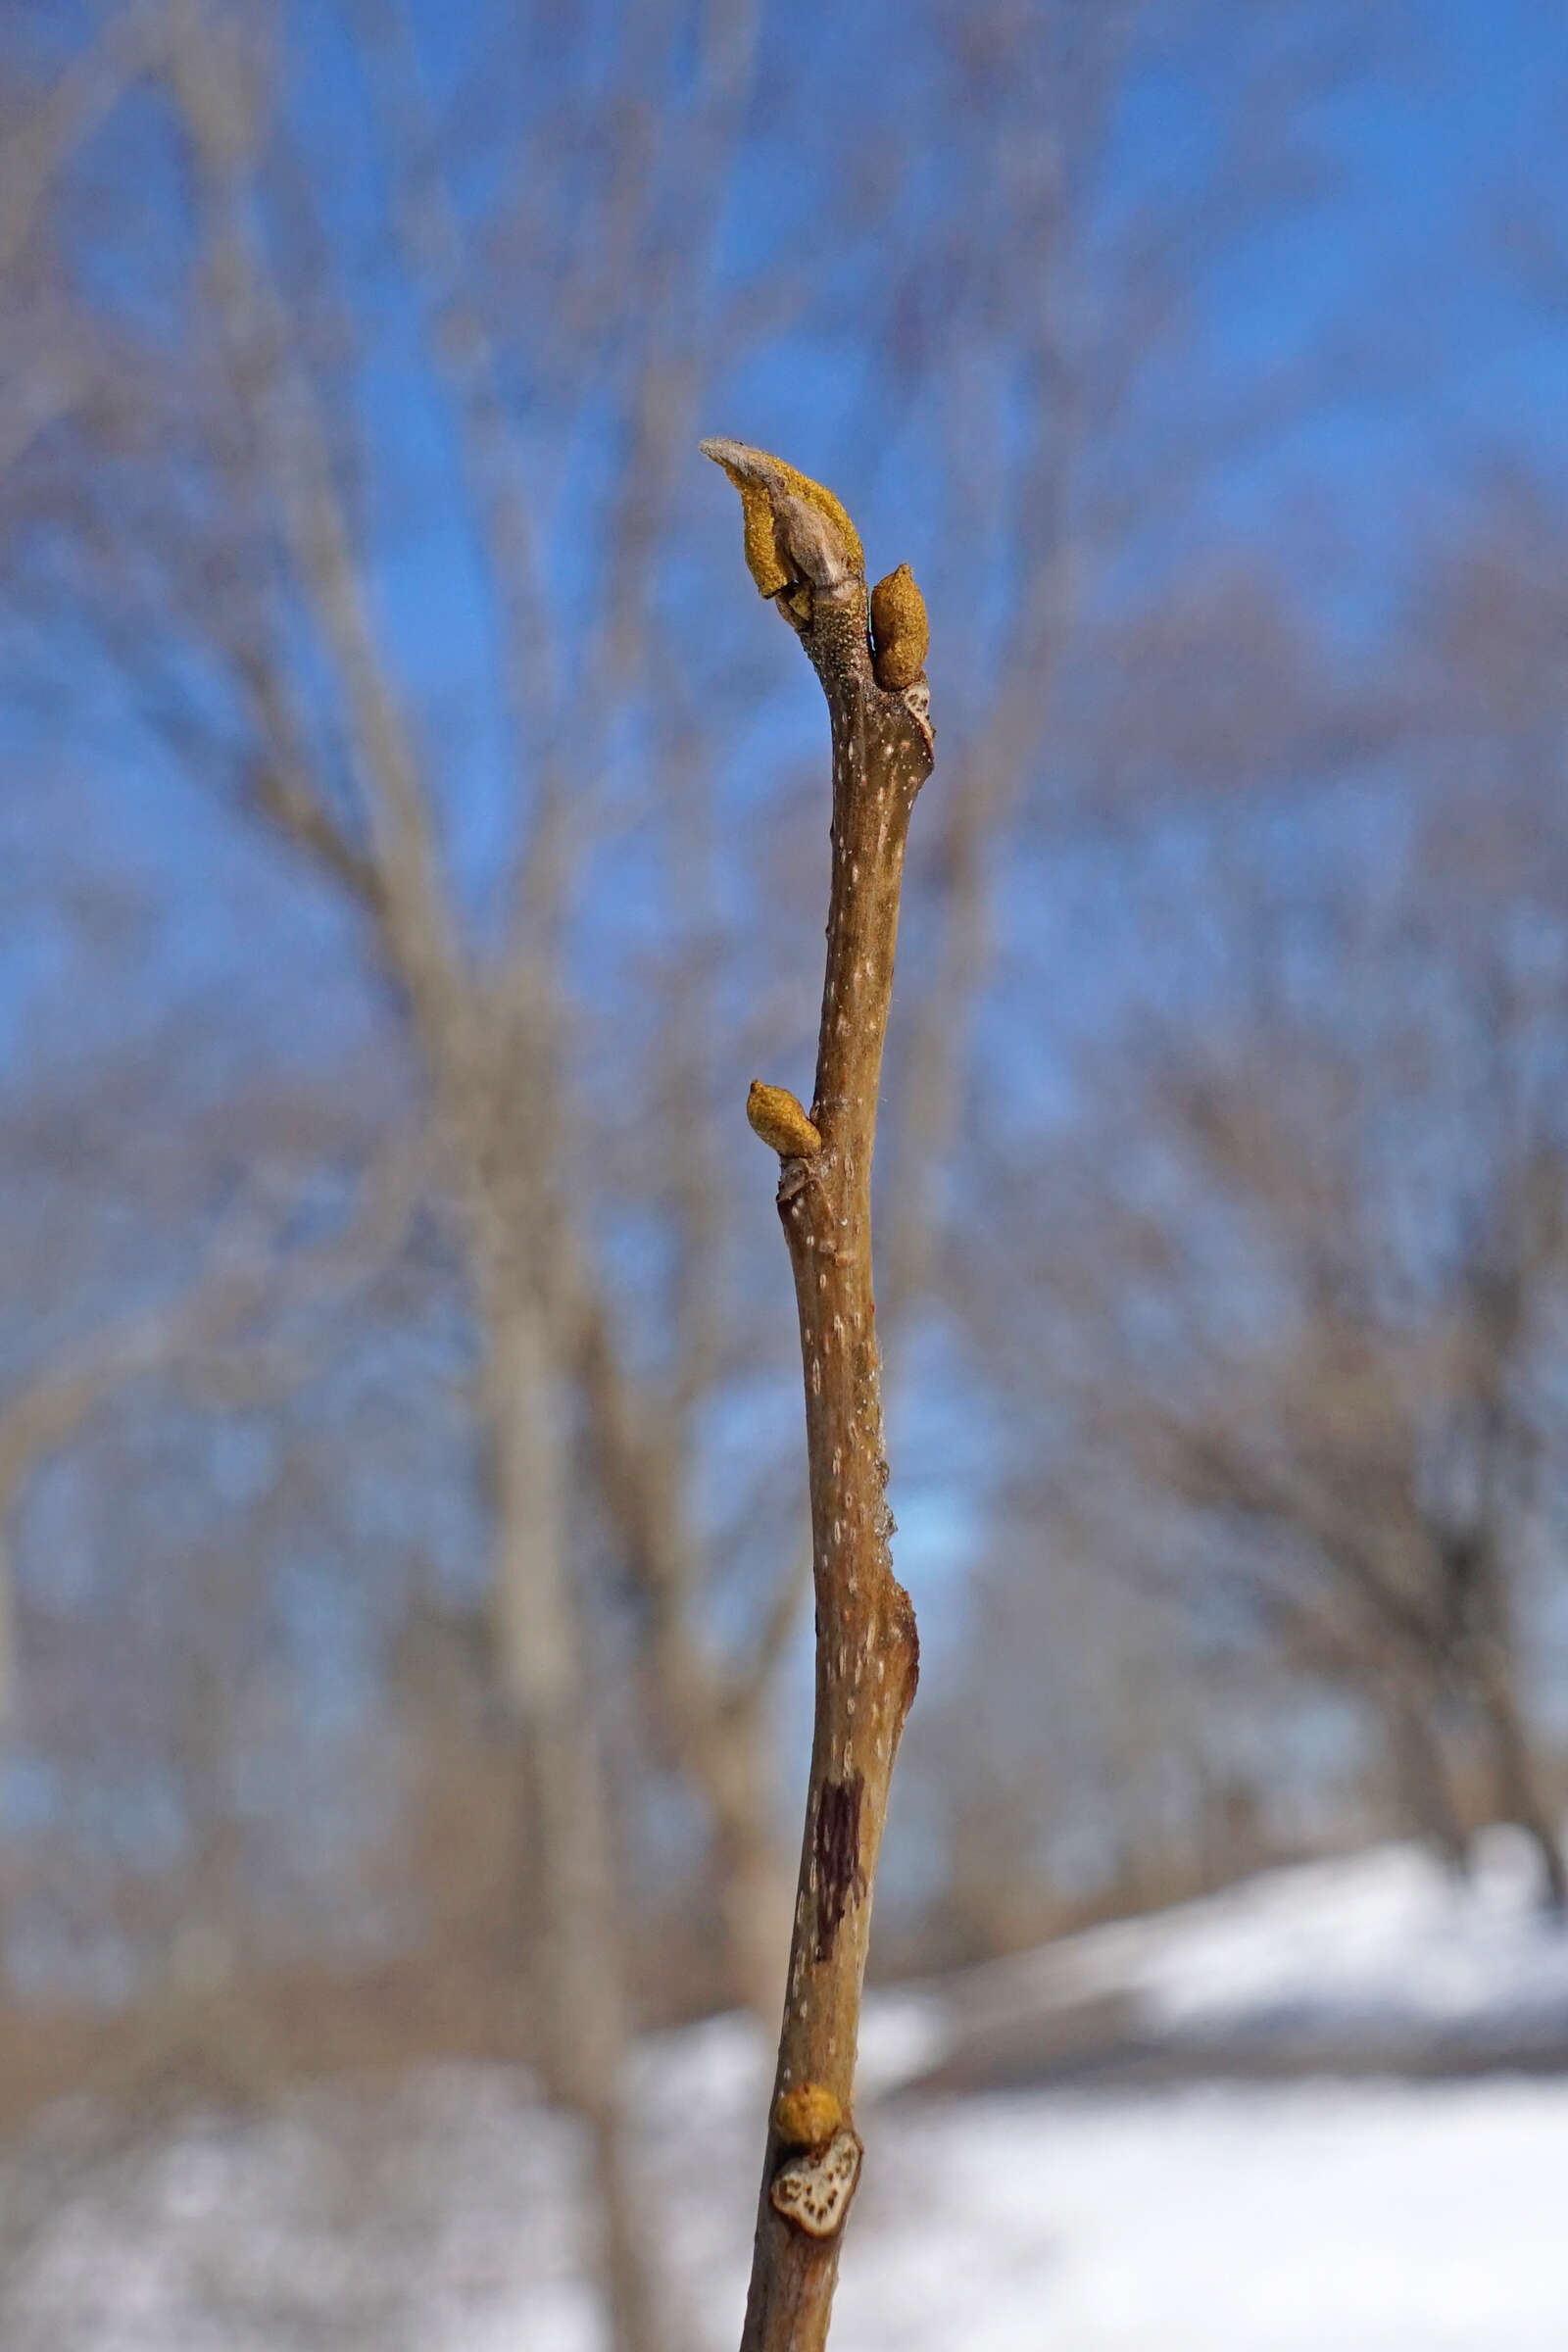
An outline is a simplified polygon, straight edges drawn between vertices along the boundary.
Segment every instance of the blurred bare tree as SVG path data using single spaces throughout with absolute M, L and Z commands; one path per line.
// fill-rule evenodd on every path
M 1382 1733 L 1404 1817 L 1455 1861 L 1478 1818 L 1517 1822 L 1536 1845 L 1544 1900 L 1565 1902 L 1556 1769 L 1542 1751 L 1529 1665 L 1545 1609 L 1540 1564 L 1558 1541 L 1565 1289 L 1563 1073 L 1568 1054 L 1564 841 L 1559 812 L 1560 663 L 1527 658 L 1550 636 L 1526 583 L 1535 564 L 1502 505 L 1430 575 L 1401 691 L 1383 708 L 1340 711 L 1341 744 L 1311 714 L 1336 709 L 1270 659 L 1240 669 L 1231 612 L 1200 604 L 1190 649 L 1201 665 L 1228 659 L 1231 690 L 1217 717 L 1240 756 L 1204 741 L 1166 743 L 1162 763 L 1218 758 L 1260 776 L 1271 735 L 1320 777 L 1311 795 L 1214 811 L 1168 803 L 1165 826 L 1126 847 L 1125 890 L 1156 974 L 1085 1047 L 1080 1108 L 1067 1131 L 1002 1134 L 990 1164 L 992 1209 L 966 1263 L 966 1295 L 980 1331 L 1001 1329 L 1003 1296 L 1038 1310 L 1008 1313 L 1002 1413 L 1018 1448 L 1021 1524 L 1060 1529 L 1151 1603 L 1181 1603 L 1188 1658 L 1257 1651 L 1302 1690 L 1339 1692 Z M 1153 744 L 1135 702 L 1121 710 L 1105 758 L 1136 763 Z M 1355 808 L 1339 779 L 1346 745 L 1383 771 Z M 1494 625 L 1503 600 L 1532 608 L 1527 626 Z

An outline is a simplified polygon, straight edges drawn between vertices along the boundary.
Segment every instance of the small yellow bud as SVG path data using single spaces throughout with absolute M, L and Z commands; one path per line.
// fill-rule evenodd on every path
M 870 611 L 874 675 L 884 690 L 901 691 L 912 685 L 924 666 L 929 648 L 929 624 L 924 599 L 906 563 L 878 582 L 871 592 Z
M 783 1157 L 813 1157 L 823 1149 L 821 1135 L 791 1091 L 753 1080 L 747 1100 L 747 1117 L 755 1133 Z
M 818 2082 L 807 2082 L 780 2092 L 774 2108 L 774 2127 L 780 2138 L 791 2147 L 817 2147 L 829 2141 L 845 2120 L 841 2102 L 831 2090 Z

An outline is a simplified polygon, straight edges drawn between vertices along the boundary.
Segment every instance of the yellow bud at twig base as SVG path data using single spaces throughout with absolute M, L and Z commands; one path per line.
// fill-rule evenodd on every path
M 773 2121 L 780 2139 L 791 2147 L 814 2147 L 826 2144 L 845 2120 L 842 2105 L 835 2093 L 823 2084 L 809 2081 L 780 2091 L 775 2105 Z
M 797 1099 L 788 1089 L 752 1081 L 747 1102 L 747 1117 L 755 1133 L 783 1157 L 813 1157 L 822 1151 L 822 1137 Z
M 929 624 L 924 599 L 906 563 L 878 582 L 871 592 L 870 611 L 874 675 L 885 691 L 901 691 L 912 685 L 924 667 L 929 648 Z

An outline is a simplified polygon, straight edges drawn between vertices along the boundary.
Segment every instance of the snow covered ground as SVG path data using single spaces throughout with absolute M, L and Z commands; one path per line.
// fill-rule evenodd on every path
M 900 2097 L 863 2116 L 869 2152 L 845 2252 L 833 2339 L 840 2352 L 1555 2352 L 1568 2347 L 1568 2077 L 1535 2082 L 1505 2076 L 1459 2083 L 1300 2082 L 1127 2092 L 1040 2090 L 950 2098 Z M 678 2208 L 685 2273 L 708 2281 L 700 2306 L 710 2341 L 734 2340 L 749 2256 L 762 2075 L 733 2021 L 720 2021 L 651 2053 L 650 2076 L 668 2068 L 654 2104 L 680 2108 L 675 2082 L 714 2100 L 712 2196 Z M 596 2340 L 584 2313 L 551 2339 L 524 2329 L 479 2338 L 482 2352 L 588 2352 Z M 898 2003 L 873 2013 L 870 2051 L 884 2071 L 917 2046 L 920 2018 Z
M 976 2352 L 1563 2352 L 1568 2325 L 1568 2084 L 1493 2082 L 1456 2087 L 1294 2085 L 1091 2098 L 1054 2093 L 964 2101 L 941 2117 L 901 2116 L 845 2269 L 835 2338 L 841 2352 L 965 2346 Z
M 867 2017 L 860 2121 L 869 2151 L 849 2231 L 833 2340 L 838 2352 L 1561 2352 L 1568 2343 L 1568 2075 L 1425 2082 L 1303 2080 L 1130 2090 L 1037 2088 L 946 2097 L 908 2088 L 971 2015 L 973 1984 L 878 1999 Z M 282 2344 L 406 2352 L 596 2352 L 601 2339 L 581 2275 L 576 2138 L 512 2072 L 451 2069 L 376 2092 L 325 2085 L 255 2120 L 191 2117 L 119 2147 L 94 2139 L 86 2111 L 63 2111 L 38 2132 L 10 2188 L 28 2181 L 38 2209 L 0 2301 L 0 2346 L 14 2352 L 261 2352 Z M 1344 2011 L 1361 2018 L 1548 2006 L 1565 1984 L 1568 1938 L 1538 1927 L 1523 1900 L 1516 1855 L 1496 1844 L 1472 1895 L 1459 1896 L 1403 1848 L 1268 1879 L 1153 1921 L 1100 1931 L 1010 1969 L 1100 1985 L 1136 1982 L 1182 2017 Z M 722 2019 L 646 2044 L 635 2082 L 646 2179 L 675 2262 L 683 2350 L 734 2344 L 744 2296 L 768 2064 L 760 2036 L 740 2020 Z
M 1450 2073 L 1502 2064 L 1568 2070 L 1568 1934 L 1539 1910 L 1537 1856 L 1519 1833 L 1494 1829 L 1478 1840 L 1471 1877 L 1460 1884 L 1416 1845 L 1390 1845 L 1353 1857 L 1269 1872 L 1203 1900 L 1095 1930 L 964 1975 L 946 1989 L 944 2044 L 950 2079 L 972 2083 L 1046 2079 L 1121 2055 L 1154 2072 L 1359 2070 Z

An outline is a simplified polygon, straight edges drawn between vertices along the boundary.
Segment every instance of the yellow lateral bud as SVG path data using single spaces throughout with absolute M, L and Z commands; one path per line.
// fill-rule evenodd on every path
M 929 623 L 924 599 L 906 563 L 875 585 L 869 598 L 874 675 L 885 690 L 901 691 L 912 685 L 923 669 L 929 649 Z
M 809 2081 L 781 2091 L 775 2105 L 773 2122 L 778 2135 L 788 2146 L 814 2147 L 828 2142 L 845 2119 L 840 2101 L 832 2091 L 820 2083 Z
M 747 1100 L 747 1117 L 754 1131 L 783 1157 L 812 1157 L 821 1152 L 822 1137 L 791 1091 L 753 1080 Z

